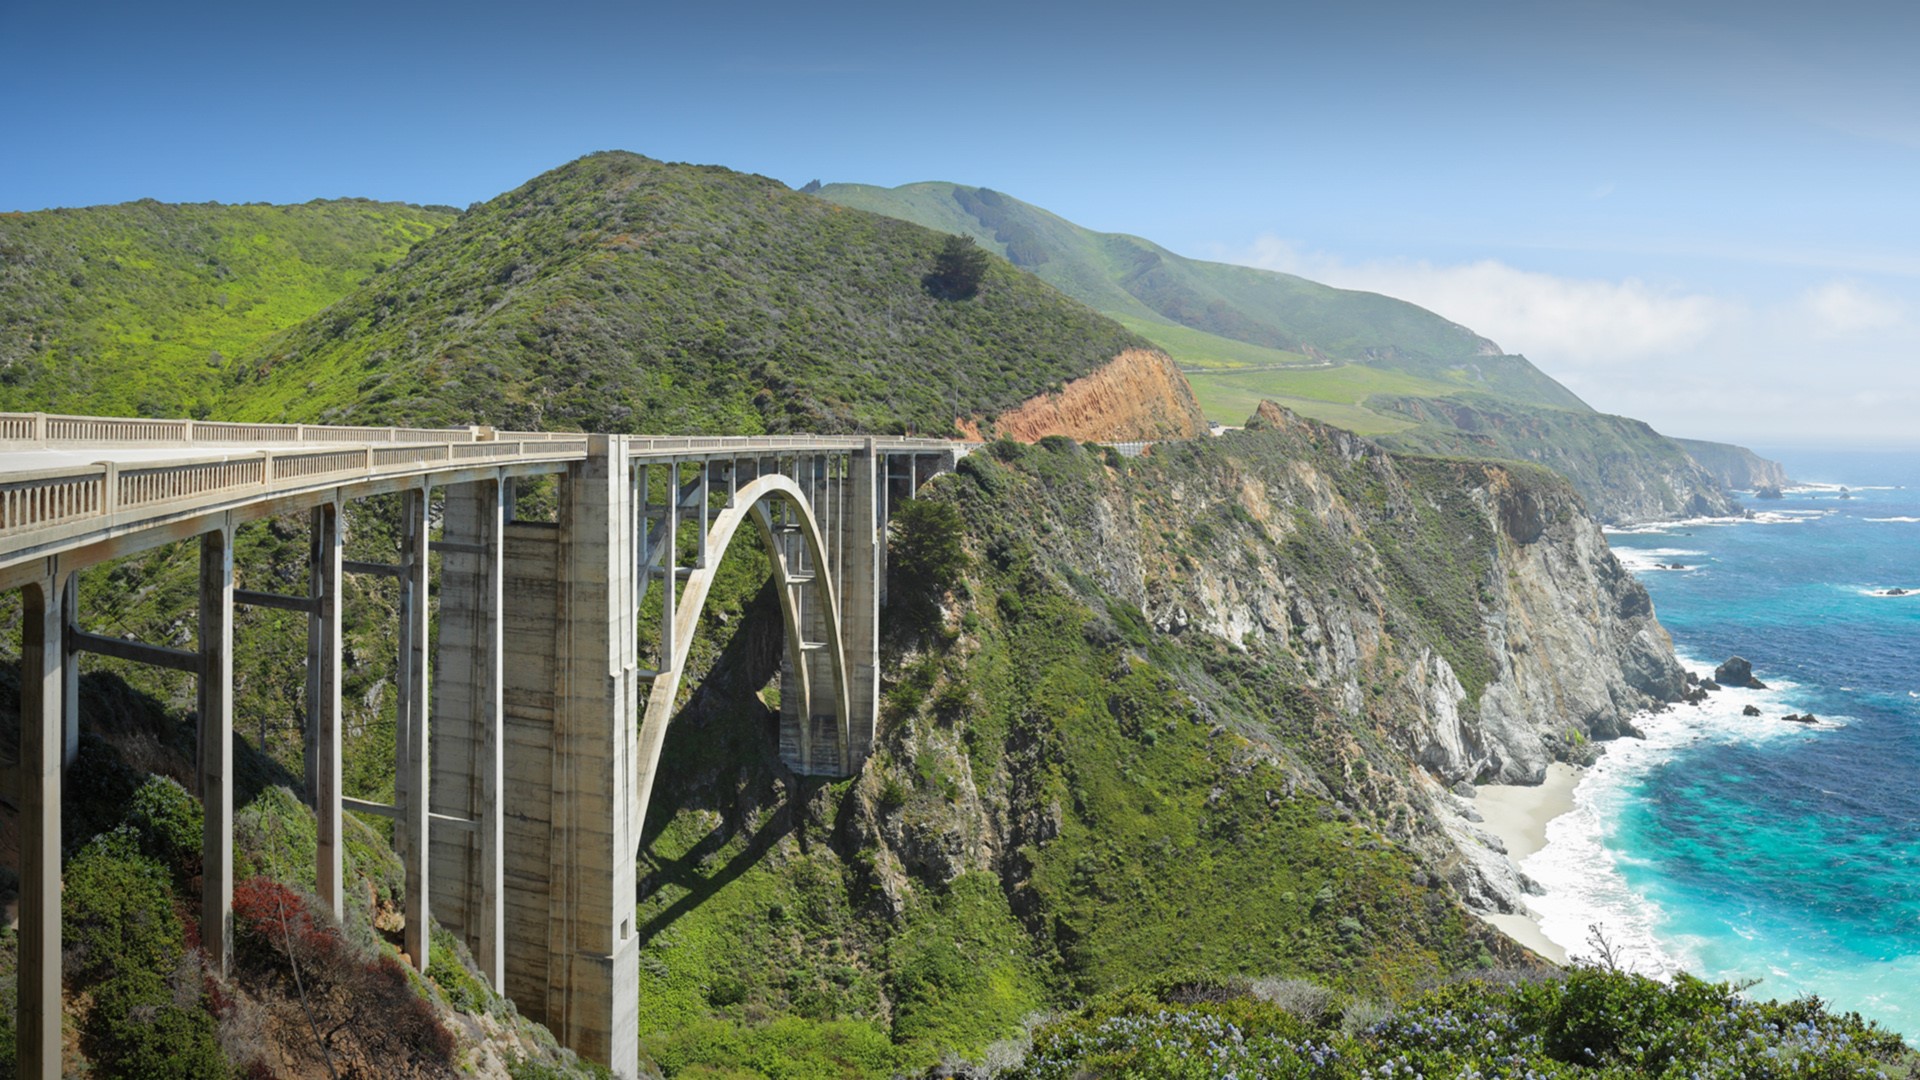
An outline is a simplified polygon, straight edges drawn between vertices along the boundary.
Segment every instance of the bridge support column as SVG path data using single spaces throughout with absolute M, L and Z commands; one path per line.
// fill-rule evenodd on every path
M 558 684 L 555 698 L 553 880 L 549 949 L 551 957 L 548 1025 L 568 1045 L 626 1077 L 637 1075 L 638 948 L 634 930 L 637 837 L 631 828 L 629 806 L 634 797 L 637 684 L 633 653 L 636 633 L 626 438 L 593 436 L 587 460 L 568 479 L 561 523 Z
M 838 575 L 846 561 L 846 502 L 851 480 L 842 454 L 804 454 L 796 456 L 791 474 L 801 488 L 819 526 L 826 549 L 817 563 L 794 528 L 776 534 L 788 567 L 790 602 L 799 613 L 800 648 L 783 651 L 781 693 L 781 756 L 789 768 L 801 775 L 844 776 L 852 765 L 852 750 L 841 738 L 837 700 L 829 688 L 834 686 L 834 658 L 828 654 L 830 614 L 816 582 L 830 582 L 838 599 L 845 599 Z M 804 679 L 795 669 L 796 659 L 805 669 Z
M 863 449 L 850 456 L 845 510 L 839 523 L 840 533 L 834 543 L 844 556 L 844 568 L 839 582 L 841 617 L 853 711 L 849 725 L 851 763 L 858 764 L 869 755 L 876 734 L 879 702 L 879 604 L 885 552 L 884 521 L 879 500 L 884 467 L 877 457 L 874 439 L 868 438 Z
M 232 654 L 234 588 L 232 527 L 224 527 L 203 534 L 200 542 L 198 724 L 199 786 L 203 809 L 203 867 L 201 937 L 208 964 L 221 978 L 227 976 L 232 948 L 233 838 L 233 758 L 232 735 L 233 703 Z
M 402 528 L 400 622 L 400 696 L 396 726 L 395 845 L 405 870 L 405 889 L 403 947 L 418 970 L 425 971 L 429 963 L 430 937 L 428 932 L 430 879 L 427 869 L 430 854 L 428 833 L 430 764 L 428 738 L 429 678 L 429 490 L 423 487 L 402 494 Z
M 317 818 L 316 891 L 326 908 L 338 918 L 343 914 L 343 858 L 341 704 L 341 644 L 340 589 L 342 569 L 341 514 L 339 504 L 328 503 L 310 511 L 309 595 L 318 605 L 309 615 L 307 678 L 306 784 Z
M 432 810 L 435 815 L 431 847 L 431 892 L 434 916 L 444 928 L 465 940 L 494 989 L 505 991 L 503 837 L 503 548 L 505 509 L 502 481 L 454 485 L 445 489 L 439 629 L 434 661 L 436 674 L 431 723 Z
M 50 575 L 22 589 L 23 642 L 20 669 L 20 768 L 19 865 L 20 873 L 16 1033 L 17 1076 L 55 1080 L 62 1075 L 61 818 L 66 669 L 76 667 L 66 653 L 63 633 L 65 622 L 60 578 Z
M 631 808 L 635 799 L 638 680 L 634 658 L 637 636 L 634 484 L 629 480 L 625 437 L 591 436 L 588 458 L 563 478 L 557 527 L 517 522 L 507 526 L 505 736 L 511 748 L 505 780 L 506 989 L 523 1012 L 545 1023 L 563 1044 L 629 1078 L 638 1074 L 638 951 L 634 925 L 636 829 Z

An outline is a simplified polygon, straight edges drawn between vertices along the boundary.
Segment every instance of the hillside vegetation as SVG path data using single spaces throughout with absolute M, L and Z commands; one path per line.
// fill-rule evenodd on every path
M 946 236 L 917 226 L 798 195 L 772 180 L 716 167 L 665 164 L 629 153 L 600 153 L 561 166 L 467 213 L 328 311 L 248 356 L 224 412 L 247 419 L 493 423 L 510 427 L 659 432 L 904 431 L 951 434 L 957 417 L 987 417 L 1096 368 L 1141 339 L 998 259 L 991 259 L 975 296 L 950 299 L 927 281 Z
M 215 415 L 222 388 L 238 360 L 273 335 L 326 308 L 455 218 L 453 210 L 347 199 L 286 206 L 158 203 L 150 200 L 112 206 L 0 214 L 0 410 L 116 415 Z
M 1262 399 L 1276 401 L 1299 413 L 1403 448 L 1542 462 L 1568 475 L 1602 521 L 1664 518 L 1691 506 L 1716 515 L 1734 510 L 1722 479 L 1745 472 L 1718 468 L 1718 462 L 1753 456 L 1738 448 L 1695 444 L 1716 466 L 1700 468 L 1675 442 L 1635 421 L 1597 413 L 1521 356 L 1503 354 L 1493 342 L 1416 305 L 1372 293 L 1337 289 L 1283 273 L 1185 258 L 1138 237 L 1096 232 L 1002 193 L 940 181 L 885 188 L 855 184 L 826 184 L 819 197 L 967 236 L 1154 342 L 1180 362 L 1209 420 L 1231 426 L 1243 423 Z M 1554 431 L 1565 444 L 1543 451 L 1537 434 Z
M 1363 364 L 1456 387 L 1478 389 L 1541 405 L 1584 410 L 1578 398 L 1520 358 L 1503 356 L 1496 344 L 1423 308 L 1380 294 L 1334 288 L 1293 275 L 1229 264 L 1187 259 L 1140 237 L 1092 231 L 998 191 L 930 181 L 891 189 L 855 184 L 832 184 L 819 189 L 821 198 L 972 237 L 1089 306 L 1118 318 L 1140 320 L 1129 324 L 1186 364 L 1190 355 L 1199 358 L 1193 366 L 1241 352 L 1223 342 L 1238 342 L 1297 356 L 1308 364 L 1328 361 Z M 1284 368 L 1275 371 L 1266 392 L 1292 395 Z

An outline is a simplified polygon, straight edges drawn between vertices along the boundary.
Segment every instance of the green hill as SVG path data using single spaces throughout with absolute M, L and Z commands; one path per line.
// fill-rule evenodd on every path
M 816 193 L 824 199 L 968 236 L 1160 346 L 1179 362 L 1209 420 L 1238 426 L 1264 399 L 1407 451 L 1544 462 L 1569 476 L 1600 520 L 1612 522 L 1665 517 L 1679 512 L 1728 513 L 1735 505 L 1724 489 L 1726 470 L 1702 467 L 1677 443 L 1637 421 L 1598 413 L 1521 356 L 1504 354 L 1494 343 L 1426 309 L 1378 294 L 1333 288 L 1288 274 L 1185 258 L 1138 237 L 1092 231 L 998 191 L 930 181 L 890 189 L 856 184 L 827 184 Z M 1715 461 L 1737 459 L 1743 451 L 1725 446 L 1706 454 Z
M 1423 308 L 1379 294 L 1334 288 L 1292 275 L 1182 257 L 1139 237 L 1090 230 L 1000 192 L 943 182 L 926 182 L 889 189 L 857 184 L 828 184 L 817 193 L 828 201 L 910 220 L 940 230 L 970 236 L 1089 306 L 1122 320 L 1180 360 L 1204 398 L 1215 368 L 1264 367 L 1260 395 L 1313 399 L 1292 390 L 1290 364 L 1354 363 L 1431 380 L 1444 386 L 1490 392 L 1534 404 L 1585 410 L 1578 398 L 1520 357 L 1504 356 L 1494 343 Z M 1250 356 L 1230 342 L 1285 353 L 1287 357 Z M 1247 412 L 1211 418 L 1237 425 Z
M 245 418 L 496 422 L 506 426 L 667 432 L 837 430 L 950 432 L 956 416 L 995 414 L 1146 342 L 996 258 L 972 299 L 943 299 L 925 284 L 945 235 L 891 218 L 850 210 L 793 192 L 775 181 L 716 167 L 666 164 L 629 153 L 600 153 L 555 169 L 467 213 L 337 305 L 249 356 L 225 410 Z
M 148 200 L 112 206 L 0 214 L 0 410 L 120 415 L 208 415 L 216 408 L 220 384 L 236 358 L 268 338 L 327 307 L 457 216 L 451 209 L 346 199 L 287 206 L 160 203 Z

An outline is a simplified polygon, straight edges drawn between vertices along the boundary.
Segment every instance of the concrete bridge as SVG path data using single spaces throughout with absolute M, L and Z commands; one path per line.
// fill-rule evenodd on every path
M 779 751 L 800 774 L 848 776 L 870 750 L 878 711 L 878 626 L 890 510 L 925 478 L 953 467 L 970 445 L 942 440 L 820 436 L 672 438 L 458 429 L 363 428 L 0 414 L 0 589 L 20 591 L 22 616 L 20 760 L 0 765 L 0 790 L 20 811 L 18 1075 L 57 1078 L 61 1068 L 61 784 L 78 742 L 78 654 L 89 653 L 191 673 L 198 679 L 198 781 L 205 812 L 202 938 L 209 964 L 225 974 L 232 949 L 233 704 L 232 647 L 236 604 L 306 613 L 306 787 L 318 817 L 317 882 L 321 902 L 341 912 L 344 811 L 389 817 L 406 875 L 404 950 L 420 969 L 428 965 L 428 914 L 466 941 L 492 983 L 572 1048 L 628 1077 L 638 1070 L 635 852 L 690 645 L 719 560 L 736 531 L 751 523 L 772 564 L 785 628 Z M 345 797 L 341 780 L 341 582 L 348 573 L 396 578 L 400 594 L 395 799 L 390 806 Z M 198 646 L 190 651 L 82 631 L 74 574 L 105 561 L 180 540 L 199 544 Z M 303 513 L 310 527 L 308 589 L 297 596 L 235 588 L 234 533 L 246 521 Z M 398 494 L 400 548 L 389 563 L 343 558 L 343 512 L 350 502 Z M 558 508 L 551 520 L 521 520 L 516 494 L 551 476 Z M 437 599 L 438 637 L 429 634 L 429 608 Z

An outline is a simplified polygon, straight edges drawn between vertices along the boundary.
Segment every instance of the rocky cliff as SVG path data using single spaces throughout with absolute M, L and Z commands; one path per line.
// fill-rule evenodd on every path
M 1614 415 L 1530 406 L 1481 394 L 1467 393 L 1439 398 L 1373 396 L 1367 400 L 1370 406 L 1412 418 L 1421 426 L 1383 437 L 1381 442 L 1395 449 L 1453 456 L 1514 459 L 1543 465 L 1565 476 L 1585 500 L 1590 514 L 1607 524 L 1735 514 L 1740 508 L 1713 473 L 1696 462 L 1680 445 L 1640 421 Z
M 1789 481 L 1782 464 L 1764 458 L 1742 446 L 1690 439 L 1674 439 L 1691 458 L 1729 490 L 1754 491 L 1764 487 L 1785 487 Z
M 1128 349 L 1098 369 L 996 416 L 986 427 L 995 434 L 1028 442 L 1050 435 L 1111 442 L 1188 438 L 1206 434 L 1209 427 L 1185 378 L 1168 355 L 1154 349 Z

